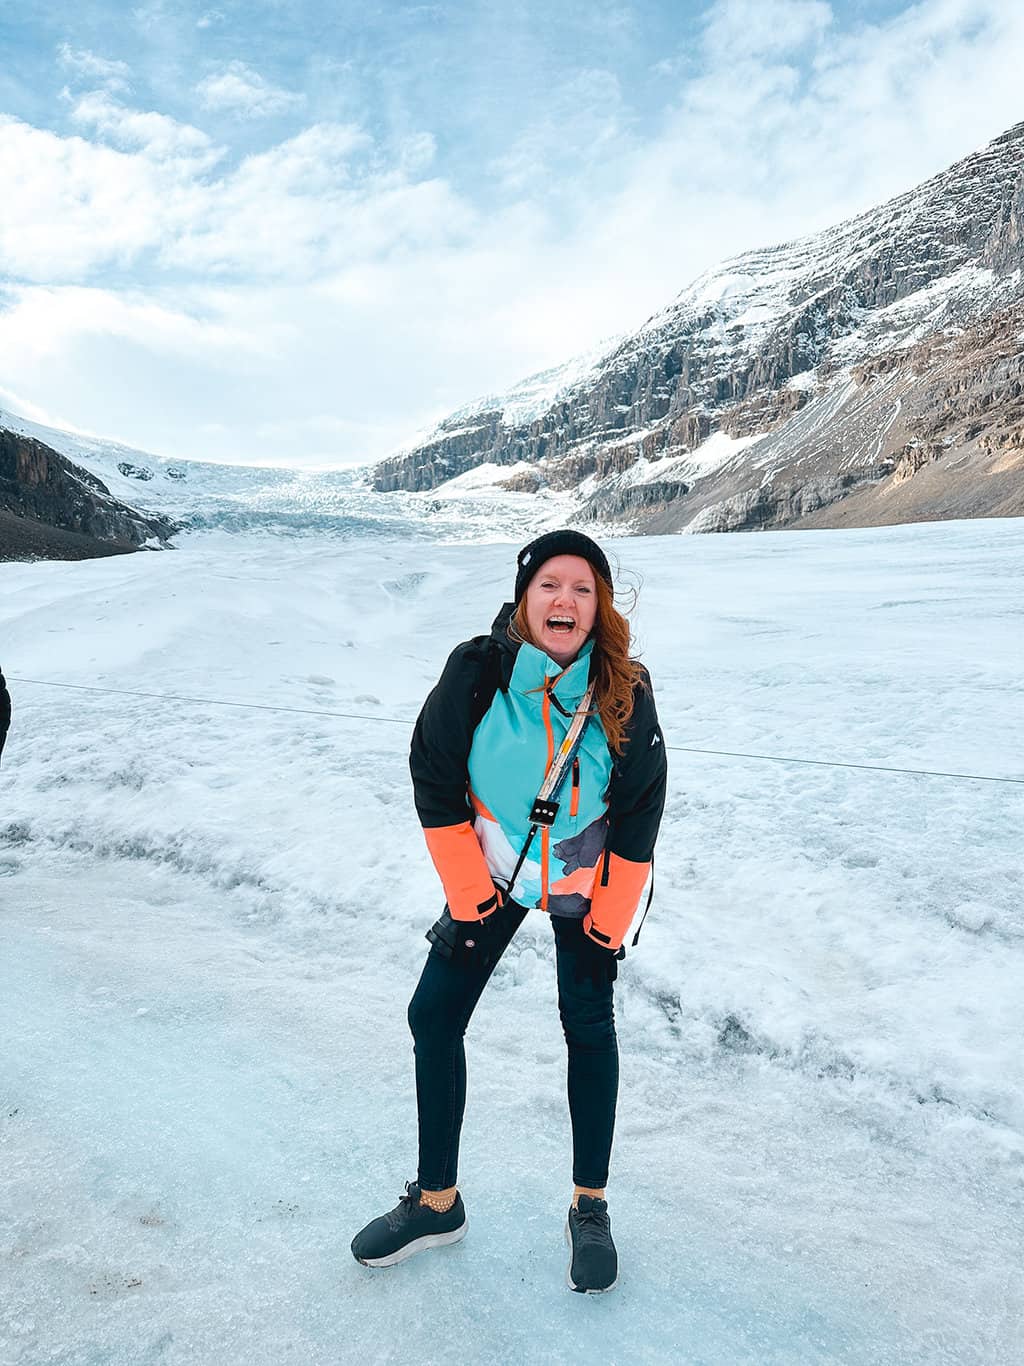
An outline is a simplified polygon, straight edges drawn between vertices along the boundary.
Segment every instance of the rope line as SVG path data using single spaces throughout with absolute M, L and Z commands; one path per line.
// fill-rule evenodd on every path
M 328 709 L 312 709 L 171 694 L 166 694 L 30 679 L 8 675 L 9 681 L 25 684 L 122 696 L 140 697 L 152 700 L 184 702 L 199 705 L 224 706 L 289 714 L 306 715 L 413 726 L 413 719 L 342 712 Z M 805 758 L 665 744 L 666 751 L 739 758 L 761 761 L 877 772 L 1018 785 L 1024 785 L 1024 778 L 916 769 L 841 761 L 828 761 Z

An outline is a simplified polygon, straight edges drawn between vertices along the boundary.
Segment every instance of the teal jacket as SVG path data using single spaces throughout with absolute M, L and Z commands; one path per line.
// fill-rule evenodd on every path
M 529 814 L 548 767 L 566 734 L 576 708 L 587 690 L 593 642 L 588 641 L 575 661 L 565 669 L 528 642 L 519 646 L 507 690 L 499 689 L 474 734 L 468 760 L 469 793 L 474 812 L 474 828 L 492 878 L 521 906 L 540 907 L 554 914 L 583 918 L 589 908 L 599 862 L 604 846 L 612 761 L 600 716 L 591 717 L 573 768 L 561 791 L 558 811 L 552 827 L 541 827 L 513 888 L 508 885 L 530 826 Z
M 576 766 L 562 791 L 554 825 L 538 834 L 513 889 L 507 886 L 530 829 L 529 813 L 551 760 L 586 689 L 593 662 L 593 642 L 564 670 L 539 649 L 510 640 L 507 630 L 513 604 L 505 604 L 489 634 L 457 645 L 422 709 L 413 734 L 410 761 L 417 812 L 453 918 L 466 921 L 484 918 L 499 905 L 499 889 L 520 904 L 581 919 L 585 934 L 612 950 L 621 946 L 648 880 L 665 798 L 666 772 L 665 751 L 649 678 L 641 666 L 622 754 L 612 755 L 599 716 L 591 717 Z

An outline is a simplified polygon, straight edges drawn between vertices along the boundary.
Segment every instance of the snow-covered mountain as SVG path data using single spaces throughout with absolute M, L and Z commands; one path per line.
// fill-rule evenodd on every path
M 415 449 L 379 464 L 373 480 L 379 490 L 435 488 L 483 463 L 509 471 L 506 488 L 573 490 L 581 519 L 616 521 L 647 531 L 736 529 L 780 524 L 851 525 L 1024 512 L 1024 122 L 921 186 L 865 214 L 809 238 L 740 255 L 701 276 L 637 332 L 600 356 L 521 384 L 513 395 L 461 409 Z

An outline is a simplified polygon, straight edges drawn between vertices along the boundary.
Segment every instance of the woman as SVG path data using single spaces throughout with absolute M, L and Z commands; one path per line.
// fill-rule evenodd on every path
M 623 942 L 647 881 L 664 801 L 665 755 L 648 674 L 629 654 L 629 626 L 615 608 L 609 562 L 595 541 L 573 530 L 544 534 L 519 552 L 513 604 L 505 604 L 489 635 L 458 645 L 419 715 L 412 742 L 411 766 L 417 812 L 448 903 L 428 936 L 432 946 L 408 1011 L 415 1051 L 419 1138 L 419 1174 L 395 1209 L 369 1223 L 352 1241 L 353 1256 L 367 1266 L 391 1266 L 420 1250 L 461 1240 L 467 1230 L 466 1212 L 456 1185 L 459 1143 L 466 1093 L 464 1034 L 483 987 L 531 906 L 549 912 L 555 936 L 559 1009 L 568 1049 L 568 1095 L 573 1138 L 573 1197 L 566 1228 L 572 1252 L 568 1284 L 582 1293 L 612 1289 L 618 1275 L 605 1194 L 619 1081 L 612 994 Z

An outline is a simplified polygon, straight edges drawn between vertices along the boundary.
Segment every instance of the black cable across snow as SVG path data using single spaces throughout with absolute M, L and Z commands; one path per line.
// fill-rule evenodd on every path
M 333 710 L 292 707 L 170 694 L 159 694 L 136 690 L 128 690 L 23 678 L 8 675 L 9 682 L 123 696 L 130 696 L 162 701 L 172 701 L 203 705 L 235 707 L 281 713 L 316 716 L 413 726 L 414 719 L 350 713 Z M 945 771 L 915 769 L 832 760 L 823 760 L 666 744 L 667 751 L 725 757 L 741 758 L 750 760 L 932 777 L 959 780 L 1024 785 L 1024 778 Z

